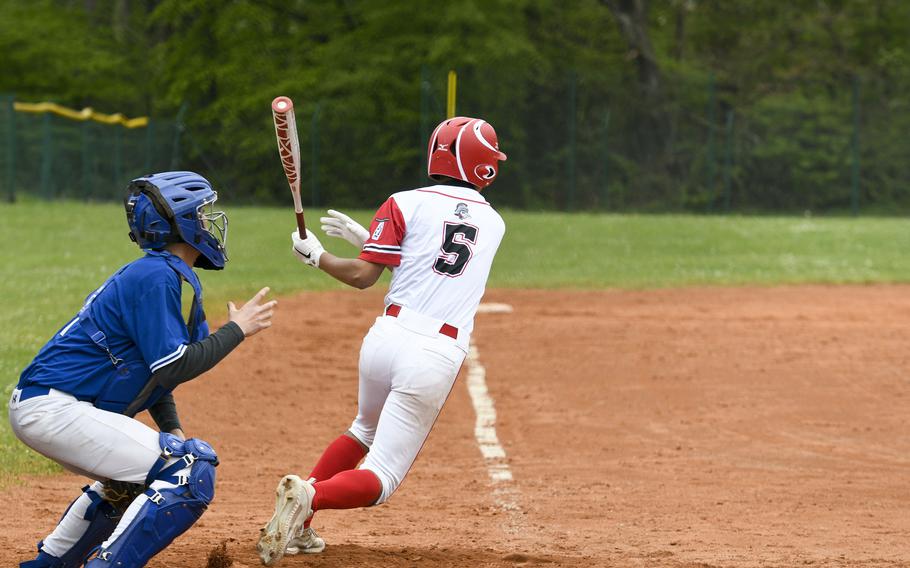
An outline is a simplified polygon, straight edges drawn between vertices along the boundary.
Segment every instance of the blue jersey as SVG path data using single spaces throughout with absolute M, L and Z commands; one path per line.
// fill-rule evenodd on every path
M 56 333 L 20 375 L 19 388 L 37 385 L 62 391 L 107 410 L 122 412 L 134 401 L 149 381 L 151 374 L 182 357 L 189 343 L 205 338 L 209 333 L 202 306 L 201 286 L 195 273 L 178 257 L 166 252 L 148 252 L 146 256 L 123 267 L 98 289 L 89 296 L 79 314 Z M 189 322 L 184 321 L 181 306 L 182 280 L 191 283 L 196 294 Z M 157 387 L 138 408 L 137 412 L 152 406 L 166 391 Z

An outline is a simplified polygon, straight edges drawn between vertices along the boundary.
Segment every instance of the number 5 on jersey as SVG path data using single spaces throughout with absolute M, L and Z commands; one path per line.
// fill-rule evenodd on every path
M 453 278 L 462 275 L 466 266 L 473 254 L 472 247 L 476 242 L 478 231 L 477 227 L 463 223 L 445 222 L 443 243 L 440 250 L 441 251 L 434 264 L 434 272 Z

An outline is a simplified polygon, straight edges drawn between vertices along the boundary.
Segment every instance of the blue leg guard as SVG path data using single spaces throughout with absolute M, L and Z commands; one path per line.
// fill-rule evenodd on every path
M 151 486 L 131 504 L 110 540 L 106 541 L 95 557 L 88 561 L 85 568 L 106 568 L 110 567 L 139 568 L 145 566 L 149 559 L 169 545 L 175 538 L 184 532 L 198 520 L 214 497 L 215 467 L 218 462 L 215 452 L 206 442 L 196 439 L 191 439 L 181 443 L 181 447 L 176 447 L 172 440 L 162 435 L 162 448 L 169 461 L 178 458 L 176 462 L 163 467 L 159 467 Z
M 42 550 L 43 541 L 38 543 L 38 556 L 33 560 L 19 564 L 21 568 L 80 568 L 93 550 L 112 534 L 122 514 L 106 501 L 90 486 L 86 486 L 82 491 L 91 501 L 82 518 L 90 523 L 84 532 L 68 551 L 60 557 L 56 557 Z M 72 510 L 72 504 L 64 514 L 64 518 Z
M 42 551 L 39 549 L 37 557 L 33 560 L 20 563 L 20 568 L 58 568 L 62 566 L 60 559 Z

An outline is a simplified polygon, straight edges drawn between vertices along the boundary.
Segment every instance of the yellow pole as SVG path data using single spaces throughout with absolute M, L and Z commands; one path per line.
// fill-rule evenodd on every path
M 448 76 L 447 106 L 447 118 L 452 118 L 455 116 L 456 108 L 456 95 L 457 75 L 454 70 L 450 70 Z

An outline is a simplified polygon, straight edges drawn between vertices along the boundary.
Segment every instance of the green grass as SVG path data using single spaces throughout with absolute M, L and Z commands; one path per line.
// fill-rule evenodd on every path
M 507 233 L 493 269 L 489 287 L 583 288 L 802 283 L 904 282 L 910 280 L 910 223 L 900 218 L 710 217 L 677 215 L 655 216 L 505 212 Z M 121 265 L 137 257 L 140 251 L 129 241 L 122 209 L 119 205 L 35 201 L 0 206 L 0 264 L 3 276 L 0 280 L 0 390 L 5 401 L 20 372 L 41 345 L 78 310 L 85 296 Z M 288 236 L 295 224 L 288 209 L 238 208 L 230 210 L 229 263 L 225 271 L 200 273 L 206 292 L 206 305 L 212 320 L 223 318 L 225 300 L 243 301 L 266 284 L 279 296 L 302 290 L 343 289 L 327 276 L 298 263 L 291 254 Z M 5 419 L 0 422 L 0 486 L 15 473 L 55 471 L 53 464 L 29 451 L 12 437 Z M 345 242 L 323 237 L 330 251 L 351 256 L 356 251 Z M 348 212 L 364 224 L 369 222 L 371 211 Z M 314 226 L 320 212 L 307 212 Z

